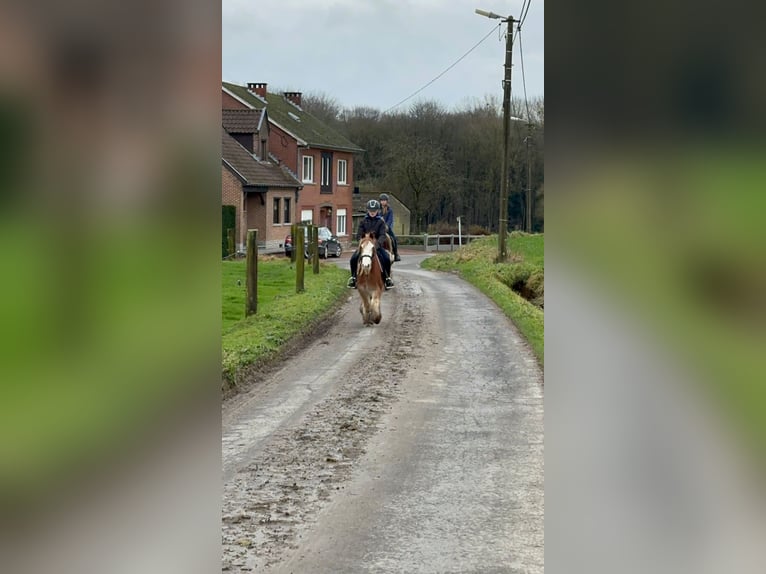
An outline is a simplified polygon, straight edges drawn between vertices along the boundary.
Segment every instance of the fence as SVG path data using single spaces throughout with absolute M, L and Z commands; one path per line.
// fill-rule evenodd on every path
M 397 235 L 398 244 L 400 248 L 405 247 L 408 249 L 421 250 L 427 252 L 452 251 L 476 239 L 487 237 L 484 235 L 465 235 L 451 234 L 443 235 L 437 234 L 433 235 L 425 234 L 419 235 Z

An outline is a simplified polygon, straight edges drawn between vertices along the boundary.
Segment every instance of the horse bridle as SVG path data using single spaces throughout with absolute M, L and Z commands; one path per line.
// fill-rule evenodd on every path
M 362 253 L 360 252 L 358 265 L 357 268 L 358 270 L 363 269 L 361 262 L 364 258 L 369 258 L 371 262 L 371 266 L 372 264 L 373 259 L 376 255 L 375 247 L 373 246 L 372 252 L 369 254 Z

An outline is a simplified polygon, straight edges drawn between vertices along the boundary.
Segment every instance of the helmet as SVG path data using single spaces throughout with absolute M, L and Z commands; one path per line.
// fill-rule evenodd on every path
M 379 200 L 383 200 L 388 201 L 389 199 L 389 198 L 388 194 L 384 193 L 381 193 L 379 197 Z
M 372 199 L 367 202 L 366 208 L 367 206 L 367 211 L 376 211 L 380 210 L 380 204 L 377 200 L 373 199 Z

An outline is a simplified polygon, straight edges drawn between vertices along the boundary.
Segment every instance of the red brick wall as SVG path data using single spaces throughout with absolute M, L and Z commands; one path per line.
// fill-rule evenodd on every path
M 275 156 L 300 178 L 300 168 L 298 156 L 298 145 L 295 139 L 273 124 L 269 125 L 269 138 L 268 142 L 269 152 Z
M 222 165 L 222 205 L 234 205 L 236 208 L 236 223 L 235 238 L 236 248 L 239 249 L 243 247 L 246 241 L 245 231 L 243 227 L 244 215 L 242 212 L 242 186 L 240 180 L 226 167 Z
M 300 217 L 300 210 L 313 210 L 313 222 L 318 225 L 325 225 L 326 221 L 321 218 L 322 207 L 332 207 L 333 214 L 330 228 L 333 232 L 337 232 L 336 225 L 338 209 L 347 209 L 347 233 L 351 235 L 350 220 L 353 209 L 352 205 L 353 183 L 353 158 L 352 153 L 333 151 L 332 182 L 332 193 L 328 194 L 320 193 L 321 169 L 321 149 L 303 149 L 301 152 L 300 169 L 296 172 L 301 179 L 302 175 L 302 156 L 314 156 L 314 184 L 305 183 L 300 193 L 300 200 L 295 214 Z M 338 175 L 338 162 L 341 158 L 347 161 L 347 182 L 344 186 L 337 183 Z
M 222 109 L 249 109 L 248 107 L 222 90 Z

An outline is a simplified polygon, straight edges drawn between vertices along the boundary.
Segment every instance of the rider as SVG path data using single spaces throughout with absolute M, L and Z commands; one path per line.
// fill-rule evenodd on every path
M 387 252 L 384 248 L 386 230 L 384 221 L 379 216 L 380 208 L 380 204 L 376 199 L 371 199 L 366 203 L 367 213 L 360 222 L 358 227 L 357 236 L 358 240 L 368 233 L 372 233 L 376 239 L 377 245 L 377 252 L 385 277 L 385 288 L 388 289 L 395 286 L 390 276 L 391 262 Z M 356 288 L 356 282 L 357 264 L 359 255 L 358 249 L 351 255 L 350 266 L 352 276 L 349 278 L 347 286 L 350 288 Z
M 392 248 L 394 256 L 394 261 L 397 262 L 402 261 L 398 253 L 398 242 L 394 232 L 394 213 L 388 203 L 390 197 L 385 193 L 381 193 L 379 197 L 381 208 L 381 215 L 387 226 L 388 233 L 391 238 Z

